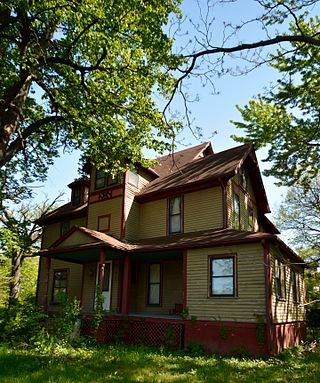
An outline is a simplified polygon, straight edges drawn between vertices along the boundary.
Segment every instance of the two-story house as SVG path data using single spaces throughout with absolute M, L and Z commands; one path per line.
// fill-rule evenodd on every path
M 174 343 L 178 348 L 193 343 L 200 344 L 210 351 L 225 353 L 243 349 L 256 355 L 274 354 L 286 347 L 298 344 L 305 336 L 304 283 L 303 274 L 304 262 L 277 237 L 278 231 L 265 215 L 270 212 L 264 187 L 253 147 L 247 144 L 214 154 L 209 142 L 159 158 L 155 168 L 149 169 L 138 166 L 114 178 L 88 165 L 89 177 L 76 180 L 69 185 L 71 189 L 71 202 L 42 217 L 39 222 L 43 227 L 43 236 L 37 295 L 38 303 L 50 312 L 57 311 L 63 295 L 80 299 L 83 316 L 89 318 L 94 313 L 97 291 L 102 293 L 105 318 L 98 333 L 99 341 L 109 342 L 121 335 L 125 342 L 144 342 L 148 344 Z

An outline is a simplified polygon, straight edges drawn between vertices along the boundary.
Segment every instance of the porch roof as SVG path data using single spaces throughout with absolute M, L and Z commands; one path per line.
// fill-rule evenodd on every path
M 296 261 L 303 262 L 302 259 L 274 234 L 269 233 L 240 231 L 231 229 L 209 230 L 198 232 L 180 234 L 169 236 L 152 238 L 130 242 L 123 242 L 109 235 L 93 230 L 82 227 L 75 226 L 65 237 L 60 239 L 49 248 L 40 250 L 40 255 L 61 257 L 60 255 L 64 254 L 64 260 L 67 253 L 74 253 L 72 259 L 77 254 L 92 254 L 91 257 L 85 256 L 93 260 L 99 255 L 99 248 L 108 248 L 108 255 L 113 258 L 120 258 L 128 254 L 137 256 L 139 255 L 158 252 L 164 252 L 173 254 L 177 251 L 195 248 L 212 247 L 254 242 L 259 242 L 263 240 L 271 240 L 279 245 L 283 251 Z M 66 239 L 71 237 L 74 232 L 79 232 L 85 235 L 89 240 L 85 243 L 73 245 L 69 245 Z M 66 240 L 66 245 L 63 244 Z

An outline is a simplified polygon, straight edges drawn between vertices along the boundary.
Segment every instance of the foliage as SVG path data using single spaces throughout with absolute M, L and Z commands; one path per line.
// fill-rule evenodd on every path
M 149 148 L 161 151 L 168 146 L 178 125 L 168 125 L 152 97 L 156 92 L 159 96 L 167 97 L 172 87 L 172 73 L 168 71 L 168 67 L 176 68 L 182 60 L 170 53 L 172 41 L 166 34 L 163 27 L 168 21 L 169 13 L 178 13 L 179 0 L 162 0 L 143 2 L 139 0 L 128 1 L 75 1 L 63 0 L 31 1 L 9 0 L 0 2 L 0 75 L 2 79 L 0 87 L 0 181 L 2 185 L 0 200 L 12 197 L 12 190 L 18 191 L 22 179 L 27 183 L 35 179 L 44 179 L 48 167 L 58 155 L 58 149 L 71 150 L 76 147 L 99 168 L 116 170 L 125 168 L 128 163 L 143 162 L 142 148 Z
M 257 149 L 268 145 L 268 156 L 265 160 L 273 162 L 271 169 L 265 171 L 265 175 L 274 175 L 284 184 L 291 185 L 298 181 L 307 186 L 311 180 L 319 175 L 320 163 L 320 140 L 319 117 L 320 111 L 319 64 L 320 60 L 319 45 L 300 42 L 291 42 L 291 48 L 284 50 L 278 50 L 276 54 L 270 55 L 271 64 L 279 73 L 280 78 L 276 86 L 272 86 L 270 90 L 264 95 L 260 95 L 243 107 L 238 107 L 244 122 L 234 122 L 235 126 L 245 131 L 245 138 L 234 136 L 237 141 L 243 142 L 252 141 Z M 299 34 L 305 36 L 318 36 L 320 21 L 318 16 L 306 20 L 304 15 L 296 19 L 295 23 L 290 25 L 289 34 Z
M 316 262 L 320 260 L 320 240 L 319 236 L 320 232 L 320 175 L 314 179 L 310 179 L 308 186 L 298 184 L 291 187 L 288 191 L 284 201 L 281 204 L 277 214 L 277 219 L 279 227 L 283 230 L 291 230 L 294 235 L 293 242 L 295 245 L 309 250 L 300 251 L 302 256 L 310 261 L 314 260 Z
M 69 346 L 57 348 L 55 353 L 48 355 L 40 355 L 31 351 L 12 349 L 4 345 L 0 347 L 0 380 L 11 382 L 29 383 L 37 381 L 74 382 L 80 383 L 89 382 L 112 382 L 116 381 L 129 382 L 207 382 L 264 382 L 317 382 L 320 372 L 320 352 L 318 347 L 312 352 L 308 351 L 308 347 L 301 346 L 297 348 L 287 350 L 278 357 L 267 359 L 261 359 L 209 356 L 191 356 L 187 354 L 136 346 L 132 347 L 119 345 L 115 346 L 102 346 L 94 348 L 85 347 L 71 348 Z

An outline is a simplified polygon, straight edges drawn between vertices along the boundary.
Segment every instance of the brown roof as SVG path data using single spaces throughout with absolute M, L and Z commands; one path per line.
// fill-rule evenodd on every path
M 82 227 L 75 226 L 72 230 L 70 230 L 64 238 L 59 240 L 48 249 L 44 249 L 40 251 L 40 255 L 47 255 L 90 248 L 107 247 L 127 253 L 137 253 L 163 251 L 178 250 L 197 248 L 220 246 L 254 242 L 259 242 L 263 240 L 271 240 L 277 243 L 283 251 L 288 254 L 291 258 L 300 263 L 304 263 L 302 259 L 282 241 L 276 235 L 268 233 L 242 231 L 231 229 L 207 230 L 199 232 L 185 233 L 172 236 L 159 237 L 142 240 L 137 241 L 133 243 L 129 243 L 123 242 L 109 235 L 93 230 Z M 57 247 L 61 243 L 75 231 L 80 231 L 92 238 L 96 239 L 97 241 L 72 247 Z
M 157 158 L 158 164 L 152 168 L 161 178 L 167 175 L 175 172 L 188 163 L 200 158 L 204 157 L 205 155 L 212 154 L 213 152 L 210 141 L 196 146 L 179 151 L 171 153 L 167 155 Z
M 228 178 L 232 177 L 248 155 L 252 150 L 252 145 L 246 144 L 208 156 L 194 161 L 183 166 L 177 170 L 175 172 L 164 177 L 161 177 L 153 181 L 144 188 L 138 196 L 138 199 L 142 199 L 164 190 L 173 189 L 180 187 L 188 187 L 188 185 L 198 182 L 205 182 L 222 178 Z
M 49 213 L 39 218 L 36 222 L 37 224 L 42 225 L 52 223 L 60 220 L 65 217 L 75 218 L 78 217 L 86 216 L 87 212 L 88 203 L 76 207 L 71 205 L 71 201 L 61 206 Z

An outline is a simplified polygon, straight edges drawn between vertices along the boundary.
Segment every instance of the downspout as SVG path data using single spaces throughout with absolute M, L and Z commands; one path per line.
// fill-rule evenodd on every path
M 272 323 L 272 288 L 271 267 L 270 252 L 270 248 L 269 241 L 263 240 L 261 241 L 264 252 L 264 264 L 265 276 L 266 306 L 266 346 L 268 354 L 271 355 L 273 354 L 272 339 L 272 327 L 271 329 Z

